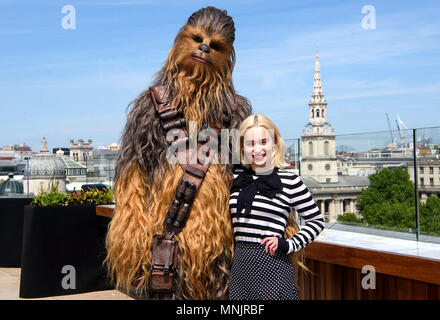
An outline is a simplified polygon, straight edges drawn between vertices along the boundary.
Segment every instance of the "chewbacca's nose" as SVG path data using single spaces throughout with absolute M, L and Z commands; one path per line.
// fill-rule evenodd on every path
M 206 44 L 202 44 L 201 46 L 200 44 L 199 50 L 200 50 L 204 53 L 209 53 L 210 51 L 209 45 L 208 47 Z

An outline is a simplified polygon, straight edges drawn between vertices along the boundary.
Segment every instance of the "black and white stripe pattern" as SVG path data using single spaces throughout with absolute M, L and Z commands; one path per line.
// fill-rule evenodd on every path
M 324 228 L 324 221 L 322 215 L 311 194 L 299 176 L 291 172 L 279 169 L 278 174 L 283 185 L 282 192 L 277 194 L 273 199 L 271 199 L 257 193 L 252 204 L 252 208 L 250 213 L 244 217 L 236 215 L 237 203 L 239 192 L 235 192 L 230 195 L 230 209 L 234 230 L 234 236 L 236 241 L 252 242 L 261 242 L 262 239 L 269 236 L 275 236 L 283 238 L 288 217 L 293 208 L 305 221 L 305 225 L 301 227 L 300 231 L 291 238 L 287 240 L 289 244 L 289 253 L 297 252 L 304 248 L 314 240 Z M 234 178 L 236 178 L 243 169 L 238 169 L 234 171 Z M 257 179 L 259 175 L 254 175 L 252 178 Z

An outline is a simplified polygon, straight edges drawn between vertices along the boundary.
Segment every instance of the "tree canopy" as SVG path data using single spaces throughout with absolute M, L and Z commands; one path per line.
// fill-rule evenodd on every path
M 440 198 L 432 194 L 427 200 L 425 204 L 421 204 L 419 213 L 420 217 L 420 230 L 422 231 L 431 233 L 440 236 Z
M 399 167 L 391 169 L 384 169 L 370 176 L 370 186 L 362 191 L 357 202 L 357 209 L 362 216 L 361 221 L 369 224 L 400 228 L 408 230 L 410 228 L 414 230 L 416 226 L 414 188 L 413 182 L 410 179 L 408 172 L 402 168 Z M 437 196 L 432 196 L 427 199 L 426 204 L 420 204 L 419 210 L 420 231 L 440 233 L 440 200 Z

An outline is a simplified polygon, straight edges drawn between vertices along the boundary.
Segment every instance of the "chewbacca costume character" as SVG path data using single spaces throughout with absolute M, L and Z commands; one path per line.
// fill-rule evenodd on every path
M 115 171 L 115 214 L 110 224 L 107 239 L 108 256 L 106 260 L 109 272 L 118 289 L 151 299 L 226 299 L 227 295 L 230 268 L 233 252 L 233 233 L 229 207 L 229 188 L 232 183 L 232 165 L 227 164 L 211 163 L 194 201 L 187 221 L 182 231 L 175 236 L 179 249 L 176 272 L 176 289 L 173 294 L 149 293 L 149 280 L 152 267 L 152 248 L 153 238 L 164 233 L 164 220 L 183 171 L 179 163 L 173 164 L 167 161 L 167 150 L 169 146 L 164 129 L 154 107 L 149 88 L 133 101 L 121 139 L 122 144 Z M 182 111 L 187 124 L 191 121 L 197 122 L 197 132 L 207 126 L 216 126 L 229 129 L 238 128 L 242 120 L 252 113 L 249 101 L 235 93 L 232 78 L 235 56 L 233 45 L 235 34 L 234 22 L 227 12 L 209 6 L 193 13 L 177 35 L 167 60 L 154 81 L 152 86 L 163 86 L 172 97 L 172 105 Z M 224 121 L 223 114 L 227 114 L 228 122 Z

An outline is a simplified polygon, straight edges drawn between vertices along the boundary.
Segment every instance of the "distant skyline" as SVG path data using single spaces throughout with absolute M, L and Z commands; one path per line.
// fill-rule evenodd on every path
M 234 18 L 236 33 L 235 47 L 237 60 L 233 75 L 235 89 L 251 101 L 254 112 L 268 115 L 279 128 L 284 139 L 299 138 L 309 117 L 308 104 L 313 88 L 313 74 L 316 50 L 319 54 L 324 95 L 328 103 L 327 118 L 335 130 L 336 135 L 388 130 L 386 112 L 390 117 L 392 129 L 396 130 L 395 121 L 398 114 L 408 128 L 440 126 L 440 61 L 440 1 L 358 1 L 338 0 L 264 1 L 260 0 L 228 1 L 168 0 L 164 1 L 144 0 L 78 0 L 69 2 L 54 0 L 17 1 L 0 0 L 0 34 L 2 45 L 0 52 L 0 94 L 1 125 L 0 146 L 26 143 L 35 151 L 39 151 L 42 137 L 46 137 L 49 151 L 56 147 L 68 147 L 70 139 L 92 139 L 94 147 L 118 142 L 125 122 L 127 105 L 150 85 L 155 73 L 162 67 L 178 31 L 193 11 L 211 4 L 225 10 Z M 61 11 L 65 5 L 73 5 L 76 15 L 75 30 L 63 30 L 62 21 L 66 14 Z M 367 30 L 361 25 L 365 15 L 361 8 L 372 5 L 376 12 L 375 29 Z

